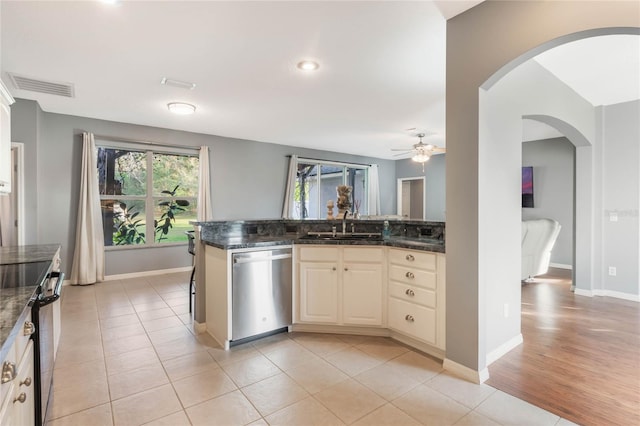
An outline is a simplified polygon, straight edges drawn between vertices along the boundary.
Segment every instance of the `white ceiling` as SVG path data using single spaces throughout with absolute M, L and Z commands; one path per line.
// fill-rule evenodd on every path
M 415 128 L 435 134 L 424 141 L 441 146 L 445 145 L 445 20 L 481 1 L 352 2 L 235 2 L 125 1 L 115 6 L 96 1 L 40 2 L 1 1 L 2 78 L 7 82 L 7 72 L 43 80 L 74 83 L 74 99 L 19 90 L 8 84 L 13 97 L 36 100 L 45 111 L 275 143 L 392 159 L 391 148 L 405 148 L 418 141 L 406 129 Z M 165 106 L 174 100 L 196 104 L 195 116 L 171 116 Z M 294 65 L 304 58 L 319 61 L 320 69 L 312 74 L 298 71 Z M 196 83 L 194 90 L 164 86 L 159 83 L 163 77 Z M 542 65 L 559 75 L 553 64 L 561 62 L 552 58 Z M 585 75 L 591 68 L 580 70 Z

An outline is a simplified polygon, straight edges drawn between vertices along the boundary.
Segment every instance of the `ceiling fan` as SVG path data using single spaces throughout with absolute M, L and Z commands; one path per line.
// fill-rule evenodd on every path
M 400 151 L 402 152 L 393 156 L 402 156 L 410 154 L 412 155 L 411 158 L 414 162 L 422 163 L 424 168 L 424 163 L 429 160 L 432 155 L 446 152 L 445 148 L 436 147 L 435 145 L 431 144 L 427 144 L 423 143 L 422 138 L 425 137 L 425 133 L 417 133 L 415 136 L 419 137 L 419 142 L 415 144 L 410 148 L 402 149 L 392 149 L 392 151 Z

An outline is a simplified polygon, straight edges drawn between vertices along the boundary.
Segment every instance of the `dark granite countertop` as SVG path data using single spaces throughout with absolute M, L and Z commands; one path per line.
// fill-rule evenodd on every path
M 3 362 L 9 349 L 13 343 L 17 334 L 22 330 L 22 325 L 26 319 L 31 309 L 29 303 L 37 289 L 39 283 L 34 282 L 31 286 L 29 282 L 14 288 L 0 288 L 0 362 Z M 0 273 L 2 273 L 2 265 L 47 261 L 51 261 L 58 250 L 60 246 L 56 244 L 48 244 L 46 245 L 35 245 L 0 247 Z
M 411 249 L 441 253 L 445 253 L 445 244 L 430 239 L 422 238 L 392 237 L 382 240 L 378 240 L 374 239 L 370 240 L 363 239 L 357 240 L 339 239 L 335 240 L 315 239 L 303 239 L 295 235 L 265 236 L 247 236 L 225 237 L 203 240 L 205 244 L 225 250 L 229 250 L 275 246 L 281 245 L 304 244 L 335 245 L 342 245 L 359 246 L 363 245 L 372 246 L 385 246 Z

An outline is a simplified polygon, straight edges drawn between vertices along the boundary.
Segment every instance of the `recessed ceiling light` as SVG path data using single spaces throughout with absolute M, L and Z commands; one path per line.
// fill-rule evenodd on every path
M 194 105 L 186 103 L 178 102 L 173 102 L 168 104 L 167 105 L 169 111 L 175 114 L 182 115 L 187 115 L 195 113 L 196 108 Z
M 319 64 L 318 63 L 313 61 L 305 60 L 306 61 L 302 61 L 297 64 L 297 68 L 303 71 L 314 71 L 318 69 L 319 68 Z

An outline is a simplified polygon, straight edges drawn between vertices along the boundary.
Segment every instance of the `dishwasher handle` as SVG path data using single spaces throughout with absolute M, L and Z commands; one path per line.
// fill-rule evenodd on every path
M 278 260 L 291 258 L 293 256 L 289 253 L 284 254 L 279 254 L 267 256 L 259 257 L 236 255 L 233 256 L 233 264 L 250 263 L 269 261 Z

